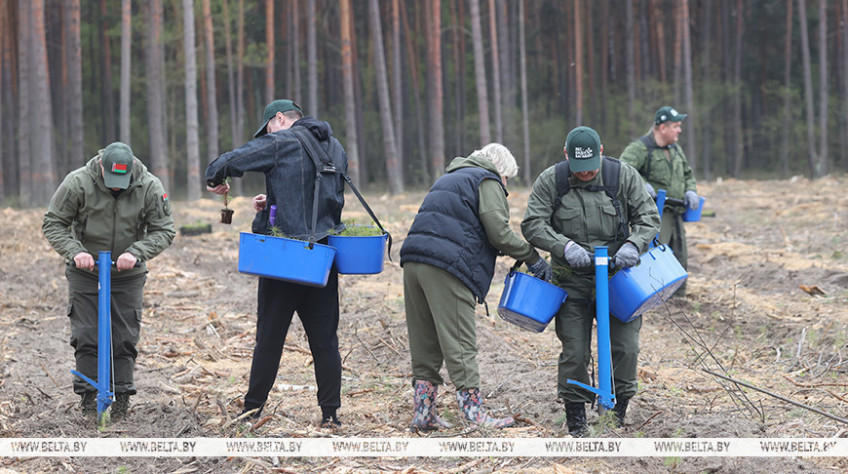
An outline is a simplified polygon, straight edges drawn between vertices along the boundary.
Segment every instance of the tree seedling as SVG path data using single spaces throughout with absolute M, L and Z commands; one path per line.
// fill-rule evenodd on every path
M 228 208 L 229 198 L 229 192 L 222 194 L 222 199 L 224 207 L 221 211 L 221 217 L 220 222 L 223 224 L 232 224 L 232 218 L 234 210 Z M 229 178 L 224 182 L 229 184 Z

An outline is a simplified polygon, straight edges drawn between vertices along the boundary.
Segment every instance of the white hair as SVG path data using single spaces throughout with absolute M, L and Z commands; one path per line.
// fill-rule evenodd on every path
M 480 155 L 492 162 L 500 175 L 505 178 L 509 179 L 518 175 L 518 167 L 515 159 L 511 152 L 503 145 L 498 143 L 491 143 L 474 152 Z

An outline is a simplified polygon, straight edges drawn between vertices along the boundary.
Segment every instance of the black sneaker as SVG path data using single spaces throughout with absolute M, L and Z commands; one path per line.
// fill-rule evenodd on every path
M 335 414 L 330 416 L 323 416 L 320 425 L 321 428 L 330 429 L 338 428 L 342 426 L 342 424 Z
M 130 407 L 130 395 L 126 393 L 117 393 L 115 396 L 116 398 L 111 408 L 110 417 L 110 422 L 116 422 L 121 421 L 127 418 L 128 411 Z
M 87 418 L 92 418 L 96 417 L 97 409 L 97 403 L 96 399 L 97 393 L 92 391 L 88 391 L 81 394 L 81 402 L 80 406 L 83 416 Z

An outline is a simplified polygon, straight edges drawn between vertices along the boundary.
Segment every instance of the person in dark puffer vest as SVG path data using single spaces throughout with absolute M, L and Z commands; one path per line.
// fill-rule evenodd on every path
M 501 144 L 491 143 L 467 157 L 455 158 L 427 194 L 409 231 L 400 252 L 404 276 L 404 295 L 414 385 L 414 414 L 411 427 L 415 432 L 451 427 L 438 416 L 436 408 L 437 386 L 444 383 L 439 373 L 444 362 L 451 381 L 455 385 L 458 406 L 471 425 L 502 429 L 515 423 L 512 417 L 494 418 L 483 409 L 478 367 L 475 319 L 475 304 L 483 302 L 493 277 L 496 257 L 502 253 L 526 263 L 534 275 L 545 280 L 551 279 L 551 267 L 534 248 L 510 229 L 506 182 L 519 171 L 512 153 Z

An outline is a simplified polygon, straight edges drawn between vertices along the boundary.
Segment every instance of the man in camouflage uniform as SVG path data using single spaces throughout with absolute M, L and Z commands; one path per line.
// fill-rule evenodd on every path
M 552 265 L 555 270 L 553 282 L 567 291 L 568 296 L 555 318 L 556 333 L 562 344 L 558 365 L 558 395 L 565 403 L 568 431 L 575 437 L 585 436 L 587 429 L 585 403 L 593 402 L 594 394 L 573 384 L 567 384 L 568 378 L 590 385 L 587 367 L 590 363 L 592 330 L 595 317 L 593 252 L 595 246 L 608 246 L 614 267 L 625 268 L 637 265 L 639 256 L 659 230 L 660 223 L 657 208 L 648 195 L 636 170 L 621 162 L 617 190 L 618 212 L 607 192 L 598 191 L 615 183 L 604 183 L 603 167 L 619 165 L 616 159 L 601 159 L 603 149 L 598 134 L 589 127 L 578 127 L 568 134 L 564 149 L 570 172 L 567 178 L 570 189 L 556 205 L 558 194 L 556 166 L 548 167 L 535 181 L 528 202 L 526 214 L 521 226 L 524 237 L 534 246 L 550 252 Z M 625 323 L 610 317 L 610 338 L 613 367 L 614 386 L 617 402 L 615 409 L 619 422 L 623 422 L 629 400 L 637 391 L 637 364 L 641 318 Z
M 671 106 L 664 106 L 656 111 L 653 126 L 646 135 L 630 143 L 621 154 L 620 160 L 636 168 L 644 179 L 646 191 L 656 200 L 656 190 L 664 188 L 667 192 L 666 198 L 684 202 L 685 208 L 675 204 L 667 200 L 662 215 L 662 225 L 659 239 L 661 243 L 668 244 L 683 267 L 688 268 L 688 255 L 685 228 L 681 219 L 686 207 L 697 210 L 699 204 L 694 173 L 681 148 L 677 143 L 681 131 L 681 123 L 688 115 L 679 113 Z M 677 292 L 676 296 L 685 296 L 686 286 L 685 282 Z

